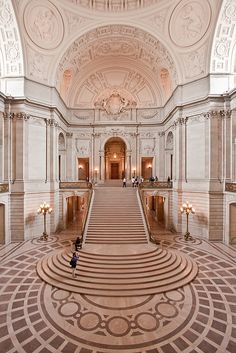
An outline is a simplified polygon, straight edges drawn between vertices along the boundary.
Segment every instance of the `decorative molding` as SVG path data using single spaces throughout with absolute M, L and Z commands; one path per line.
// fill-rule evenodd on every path
M 4 193 L 9 192 L 9 184 L 0 184 L 0 193 Z
M 211 8 L 209 4 L 208 0 L 200 0 L 196 1 L 192 0 L 181 0 L 175 8 L 171 16 L 169 24 L 169 31 L 170 37 L 174 44 L 180 47 L 188 47 L 194 45 L 200 41 L 206 33 L 210 23 L 211 17 Z
M 173 188 L 173 184 L 172 181 L 168 182 L 169 181 L 163 182 L 165 181 L 160 181 L 154 182 L 156 181 L 151 182 L 145 181 L 138 186 L 142 189 L 147 189 L 145 188 L 152 189 L 169 189 Z
M 225 191 L 230 192 L 236 192 L 236 183 L 227 183 L 229 182 L 225 183 Z
M 212 110 L 206 113 L 203 113 L 203 115 L 206 119 L 221 118 L 231 118 L 232 111 L 230 110 L 218 110 L 220 111 L 214 110 Z
M 5 120 L 12 119 L 10 120 L 18 119 L 16 120 L 21 120 L 28 121 L 31 117 L 30 115 L 25 113 L 26 112 L 21 112 L 13 113 L 3 112 L 3 116 Z
M 124 112 L 128 109 L 135 108 L 137 104 L 134 100 L 131 100 L 124 95 L 121 95 L 118 90 L 113 90 L 113 92 L 106 98 L 101 99 L 103 100 L 99 100 L 94 103 L 95 107 L 106 111 L 107 115 L 112 117 L 113 120 L 117 120 L 119 118 L 120 114 Z
M 85 182 L 60 182 L 59 184 L 59 188 L 62 189 L 92 189 L 92 183 L 84 181 Z
M 40 4 L 38 0 L 31 0 L 27 5 L 24 12 L 24 24 L 28 35 L 32 42 L 39 47 L 43 49 L 50 50 L 57 48 L 63 39 L 64 33 L 64 25 L 61 14 L 57 8 L 50 1 L 46 0 L 40 0 Z
M 148 7 L 159 2 L 163 2 L 163 0 L 144 0 L 140 1 L 136 0 L 124 0 L 120 1 L 108 0 L 95 0 L 91 1 L 77 0 L 66 0 L 70 3 L 72 3 L 79 6 L 84 7 L 90 10 L 94 10 L 104 12 L 115 12 L 113 13 L 121 12 L 125 12 L 135 10 L 143 9 Z
M 45 122 L 47 126 L 49 126 L 54 127 L 52 126 L 57 127 L 59 126 L 58 122 L 54 119 L 45 119 Z
M 3 62 L 1 64 L 0 69 L 0 73 L 2 77 L 16 76 L 20 76 L 24 75 L 23 55 L 18 26 L 15 16 L 11 0 L 1 0 L 0 5 L 0 50 L 2 53 Z
M 66 132 L 66 137 L 68 138 L 72 138 L 73 137 L 73 133 L 69 132 Z
M 234 61 L 231 57 L 235 48 L 234 44 L 236 36 L 236 4 L 235 0 L 228 0 L 223 2 L 225 5 L 221 12 L 221 16 L 218 21 L 215 31 L 215 36 L 212 49 L 211 72 L 215 72 L 230 73 L 234 72 Z

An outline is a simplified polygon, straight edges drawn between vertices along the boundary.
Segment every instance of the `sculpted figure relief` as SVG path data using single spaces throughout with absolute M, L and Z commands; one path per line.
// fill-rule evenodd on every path
M 181 0 L 174 10 L 171 17 L 169 27 L 170 35 L 173 41 L 178 45 L 182 47 L 190 46 L 195 44 L 202 38 L 206 31 L 209 25 L 211 14 L 211 9 L 208 0 L 199 0 L 198 2 L 191 0 L 193 1 Z
M 198 37 L 201 33 L 202 28 L 202 24 L 201 19 L 199 14 L 195 12 L 193 6 L 189 5 L 183 6 L 183 10 L 181 18 L 182 24 L 182 31 L 184 35 L 188 38 L 194 38 Z
M 50 9 L 41 9 L 38 13 L 33 23 L 34 31 L 36 36 L 39 36 L 41 40 L 49 41 L 53 41 L 55 22 L 56 20 L 54 15 Z
M 50 2 L 46 0 L 40 2 L 40 6 L 38 1 L 32 0 L 27 6 L 24 13 L 24 23 L 28 34 L 32 41 L 37 45 L 42 48 L 47 49 L 52 49 L 57 47 L 63 38 L 64 28 L 63 22 L 60 14 L 56 7 Z

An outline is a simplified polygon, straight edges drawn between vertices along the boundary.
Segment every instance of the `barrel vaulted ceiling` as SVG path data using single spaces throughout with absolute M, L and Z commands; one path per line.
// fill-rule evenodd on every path
M 12 0 L 20 32 L 25 62 L 25 75 L 32 80 L 51 86 L 55 86 L 68 106 L 74 108 L 93 108 L 110 94 L 118 92 L 121 96 L 127 97 L 139 107 L 150 107 L 163 106 L 171 95 L 177 86 L 204 77 L 209 73 L 211 57 L 215 55 L 215 65 L 218 65 L 225 50 L 224 42 L 220 43 L 221 47 L 218 54 L 219 41 L 215 33 L 219 16 L 223 17 L 227 15 L 226 10 L 228 5 L 228 17 L 232 20 L 232 16 L 236 17 L 233 0 L 110 0 Z M 2 0 L 5 4 L 9 0 Z M 214 42 L 215 49 L 211 49 Z M 224 2 L 224 8 L 220 7 Z

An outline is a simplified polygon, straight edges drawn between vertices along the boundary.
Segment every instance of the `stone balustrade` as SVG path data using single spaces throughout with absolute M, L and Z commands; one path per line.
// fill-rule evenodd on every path
M 92 189 L 92 184 L 91 182 L 83 181 L 78 181 L 76 182 L 60 182 L 59 184 L 59 188 L 62 189 Z
M 149 188 L 165 189 L 169 188 L 167 189 L 173 188 L 173 184 L 172 181 L 145 181 L 138 186 L 142 189 Z

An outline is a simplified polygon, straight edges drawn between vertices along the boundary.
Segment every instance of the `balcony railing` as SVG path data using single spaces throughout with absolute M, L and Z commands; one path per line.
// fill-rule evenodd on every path
M 225 191 L 232 192 L 236 192 L 236 183 L 225 183 Z
M 0 184 L 0 193 L 4 193 L 9 192 L 9 184 Z
M 167 189 L 173 188 L 173 184 L 172 181 L 143 181 L 139 186 L 141 189 L 148 188 L 166 189 L 169 188 Z
M 92 183 L 90 182 L 84 181 L 80 181 L 78 182 L 60 182 L 59 184 L 59 188 L 62 189 L 92 189 Z

